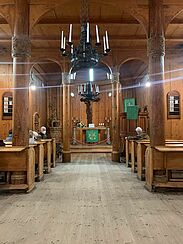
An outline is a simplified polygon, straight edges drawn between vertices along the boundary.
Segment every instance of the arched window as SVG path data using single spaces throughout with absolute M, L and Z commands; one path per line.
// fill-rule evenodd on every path
M 10 120 L 12 119 L 13 105 L 13 97 L 12 92 L 5 92 L 2 96 L 2 119 L 6 120 Z

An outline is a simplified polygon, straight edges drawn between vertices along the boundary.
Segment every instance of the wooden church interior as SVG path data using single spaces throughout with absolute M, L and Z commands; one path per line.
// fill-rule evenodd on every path
M 64 244 L 125 243 L 163 243 L 178 244 L 183 243 L 182 227 L 183 223 L 183 100 L 182 96 L 183 86 L 183 70 L 182 66 L 183 42 L 183 2 L 179 0 L 108 0 L 104 1 L 84 0 L 0 0 L 0 158 L 0 200 L 1 204 L 0 215 L 0 243 L 60 243 Z M 101 57 L 94 67 L 71 67 L 71 60 L 61 49 L 63 32 L 68 43 L 69 28 L 72 23 L 72 40 L 75 48 L 79 43 L 83 17 L 90 23 L 90 37 L 94 48 L 96 40 L 95 29 L 98 24 L 101 46 L 96 47 Z M 30 130 L 40 133 L 42 125 L 47 128 L 47 138 L 36 140 L 34 144 L 30 144 Z M 103 37 L 107 29 L 110 48 L 108 55 L 103 55 Z M 81 93 L 92 88 L 96 99 L 87 101 Z M 147 138 L 137 140 L 135 128 L 140 126 Z M 6 139 L 12 129 L 12 141 L 7 143 Z M 91 71 L 94 78 L 89 83 Z M 66 47 L 70 47 L 67 42 Z

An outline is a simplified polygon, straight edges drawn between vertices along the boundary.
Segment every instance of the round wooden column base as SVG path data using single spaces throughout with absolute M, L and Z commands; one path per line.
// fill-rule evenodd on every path
M 71 162 L 71 152 L 70 151 L 66 152 L 63 152 L 62 158 L 63 156 L 62 160 L 63 158 L 62 162 L 65 163 Z
M 120 162 L 120 155 L 118 151 L 112 151 L 112 161 L 115 162 Z

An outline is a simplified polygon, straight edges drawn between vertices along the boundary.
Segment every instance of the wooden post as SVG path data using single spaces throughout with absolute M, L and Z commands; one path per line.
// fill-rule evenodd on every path
M 120 92 L 119 73 L 115 73 L 114 75 L 113 73 L 112 93 L 112 139 L 112 161 L 117 162 L 121 161 L 120 160 L 120 151 L 119 153 L 120 145 L 120 129 L 119 125 L 120 121 L 120 103 L 119 98 Z
M 20 146 L 27 146 L 29 142 L 29 99 L 29 59 L 31 52 L 30 48 L 29 31 L 29 9 L 28 0 L 15 0 L 15 16 L 14 35 L 12 38 L 12 46 L 13 68 L 14 95 L 13 100 L 13 145 Z
M 68 77 L 68 73 L 62 73 L 63 89 L 63 161 L 64 163 L 72 161 L 71 160 L 70 142 L 71 137 L 70 134 L 71 118 L 70 114 L 71 110 L 70 91 L 70 87 Z
M 149 67 L 149 71 L 150 79 L 152 84 L 149 93 L 149 101 L 150 123 L 150 140 L 151 146 L 164 145 L 165 141 L 164 122 L 165 124 L 164 113 L 164 91 L 163 87 L 164 77 L 164 67 L 165 45 L 164 31 L 163 14 L 163 0 L 149 0 L 149 36 L 148 45 Z

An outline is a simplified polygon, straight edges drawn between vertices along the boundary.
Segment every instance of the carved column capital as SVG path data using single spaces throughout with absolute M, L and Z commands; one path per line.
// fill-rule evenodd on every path
M 116 72 L 112 73 L 112 83 L 115 83 L 119 82 L 119 78 L 120 74 L 119 72 Z
M 165 54 L 165 39 L 163 35 L 157 35 L 153 36 L 148 39 L 147 52 L 148 56 L 153 56 L 155 57 L 160 56 L 164 56 Z
M 12 39 L 12 56 L 13 58 L 22 57 L 30 57 L 31 55 L 31 43 L 29 37 L 26 35 L 22 35 L 20 36 L 13 36 Z
M 65 85 L 69 85 L 70 83 L 70 76 L 68 72 L 63 72 L 62 75 L 62 84 Z

